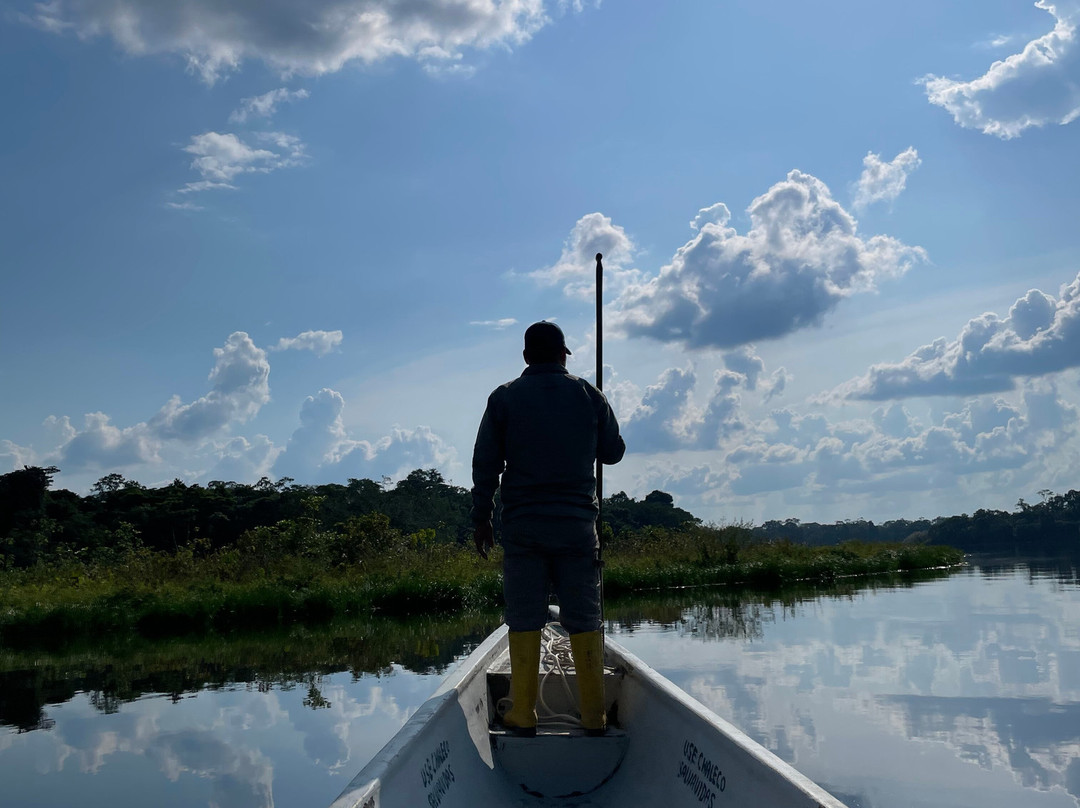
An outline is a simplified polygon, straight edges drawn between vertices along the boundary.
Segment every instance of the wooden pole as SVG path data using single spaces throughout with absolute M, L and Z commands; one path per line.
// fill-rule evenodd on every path
M 604 538 L 603 529 L 603 465 L 598 455 L 596 462 L 596 493 L 598 504 L 598 511 L 596 524 L 598 536 L 598 568 L 600 592 L 600 610 L 603 630 L 604 622 L 603 565 Z M 603 379 L 603 366 L 602 337 L 603 333 L 602 316 L 602 285 L 603 275 L 602 254 L 597 252 L 596 257 L 596 387 L 602 391 Z

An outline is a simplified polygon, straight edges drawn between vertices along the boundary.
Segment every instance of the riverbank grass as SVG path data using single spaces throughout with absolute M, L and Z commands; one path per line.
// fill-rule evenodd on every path
M 0 573 L 0 643 L 11 646 L 59 645 L 78 637 L 115 635 L 130 632 L 147 638 L 238 631 L 370 614 L 401 616 L 452 612 L 501 606 L 501 556 L 497 547 L 491 561 L 480 560 L 470 547 L 436 542 L 432 530 L 405 536 L 380 524 L 378 537 L 346 544 L 339 535 L 296 535 L 296 524 L 263 529 L 240 546 L 217 550 L 196 542 L 172 554 L 134 547 L 106 561 L 85 562 L 73 558 Z M 846 576 L 898 573 L 961 563 L 963 554 L 950 548 L 921 545 L 850 543 L 825 547 L 755 541 L 746 527 L 694 526 L 682 529 L 647 529 L 609 538 L 605 554 L 605 595 L 610 598 L 639 591 L 723 584 L 769 589 L 800 581 L 831 582 Z
M 828 584 L 844 578 L 954 566 L 963 562 L 963 553 L 955 548 L 921 544 L 852 542 L 823 546 L 813 546 L 785 541 L 753 541 L 748 530 L 740 526 L 721 527 L 692 526 L 677 530 L 648 528 L 614 540 L 605 565 L 605 594 L 613 596 L 631 592 L 717 585 L 745 586 L 760 590 L 769 590 L 801 581 Z

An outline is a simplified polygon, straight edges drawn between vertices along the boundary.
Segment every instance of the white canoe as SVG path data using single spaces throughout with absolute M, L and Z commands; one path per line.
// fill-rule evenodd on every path
M 604 738 L 586 737 L 581 730 L 545 723 L 545 707 L 557 714 L 573 712 L 573 671 L 541 665 L 540 728 L 535 738 L 514 737 L 496 729 L 495 704 L 508 689 L 509 667 L 507 627 L 496 630 L 446 677 L 439 688 L 349 785 L 330 808 L 449 808 L 487 806 L 661 806 L 665 808 L 719 808 L 726 806 L 754 806 L 762 808 L 844 808 L 843 803 L 683 691 L 610 638 L 605 647 L 605 689 L 612 727 Z M 564 639 L 550 626 L 544 630 L 545 645 L 558 647 Z

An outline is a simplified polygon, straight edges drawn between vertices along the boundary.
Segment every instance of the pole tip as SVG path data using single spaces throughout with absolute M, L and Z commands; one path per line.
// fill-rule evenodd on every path
M 601 253 L 597 253 L 595 257 L 597 262 L 601 261 L 602 257 L 602 255 Z

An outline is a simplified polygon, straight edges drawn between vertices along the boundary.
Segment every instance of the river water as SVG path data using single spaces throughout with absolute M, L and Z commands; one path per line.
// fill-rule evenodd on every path
M 855 808 L 1080 807 L 1080 579 L 1075 565 L 983 565 L 934 580 L 787 596 L 783 601 L 715 593 L 618 605 L 609 611 L 611 635 L 671 680 Z M 0 807 L 215 806 L 222 808 L 307 808 L 328 804 L 437 686 L 448 664 L 478 642 L 494 617 L 449 627 L 457 636 L 434 639 L 415 629 L 362 628 L 399 641 L 374 655 L 343 636 L 288 635 L 258 649 L 178 644 L 162 650 L 128 649 L 121 658 L 101 660 L 91 652 L 0 654 Z

